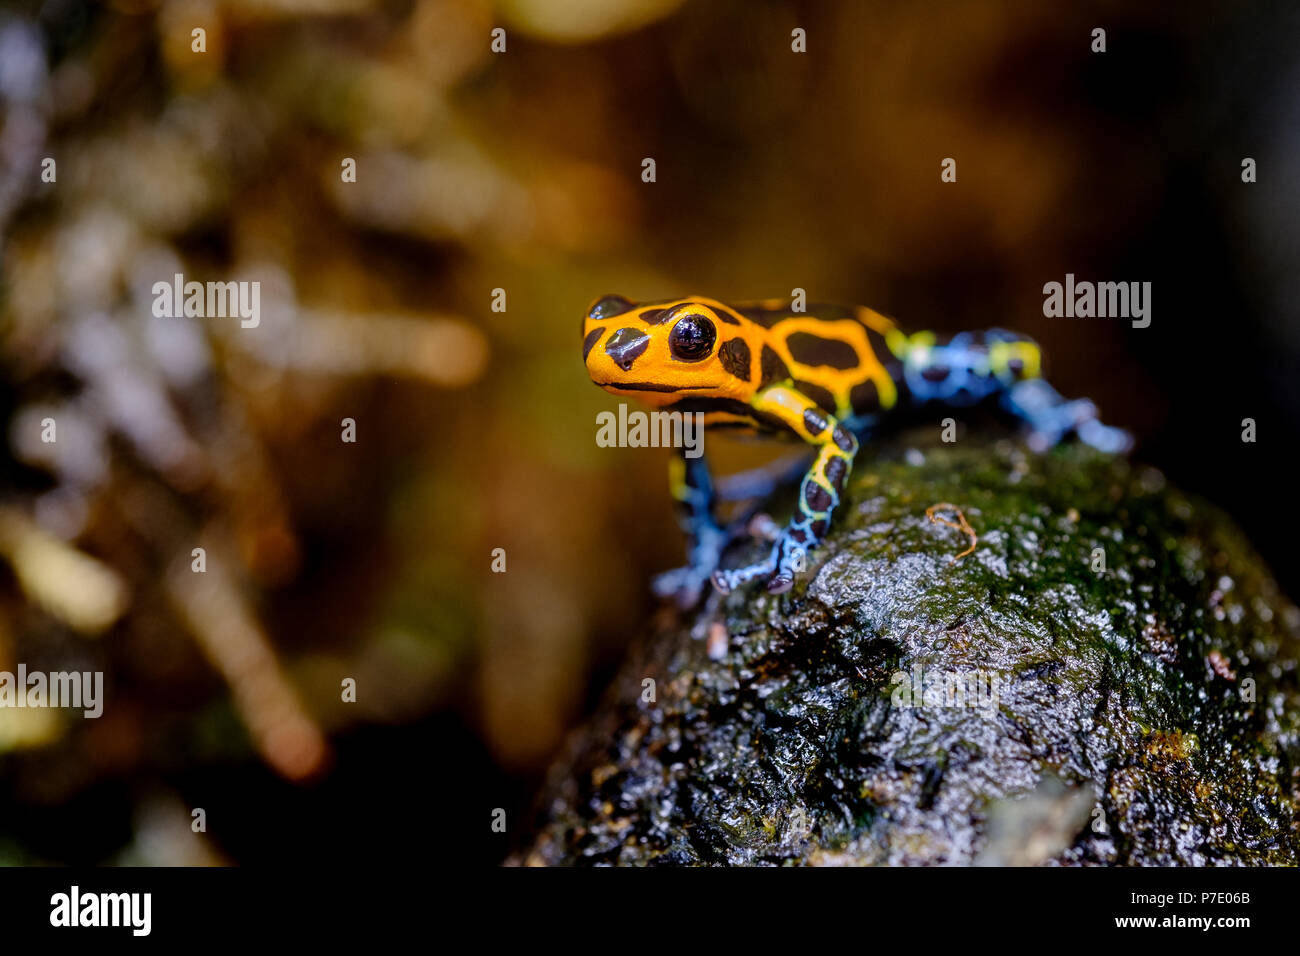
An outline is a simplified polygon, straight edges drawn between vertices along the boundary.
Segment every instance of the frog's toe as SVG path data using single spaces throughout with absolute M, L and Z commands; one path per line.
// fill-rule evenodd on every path
M 793 582 L 793 567 L 788 560 L 790 552 L 790 539 L 788 533 L 781 533 L 766 559 L 740 568 L 732 569 L 719 569 L 714 572 L 711 579 L 715 588 L 722 593 L 726 594 L 747 583 L 762 578 L 769 578 L 769 589 L 774 593 L 781 593 L 789 588 Z M 779 582 L 788 580 L 783 587 Z
M 720 569 L 714 572 L 711 579 L 714 586 L 719 592 L 726 594 L 747 583 L 758 578 L 770 575 L 775 571 L 775 561 L 767 560 L 736 569 Z
M 770 594 L 780 594 L 788 592 L 793 586 L 793 575 L 789 572 L 785 571 L 781 571 L 771 577 L 767 582 L 766 589 Z
M 1081 423 L 1075 431 L 1082 442 L 1102 452 L 1112 454 L 1125 454 L 1134 447 L 1134 439 L 1130 433 L 1122 429 L 1104 424 L 1095 418 Z
M 709 577 L 708 570 L 686 566 L 663 573 L 655 577 L 652 583 L 652 590 L 660 599 L 671 600 L 684 610 L 693 607 L 699 601 Z

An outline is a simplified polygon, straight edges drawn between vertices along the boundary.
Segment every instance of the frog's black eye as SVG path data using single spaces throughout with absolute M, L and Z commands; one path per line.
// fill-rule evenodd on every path
M 700 361 L 710 355 L 716 339 L 716 331 L 712 322 L 704 316 L 689 314 L 679 320 L 672 329 L 669 336 L 669 345 L 672 356 L 683 361 Z
M 616 295 L 607 295 L 596 301 L 588 312 L 588 318 L 600 320 L 623 314 L 633 307 L 633 303 L 624 297 Z

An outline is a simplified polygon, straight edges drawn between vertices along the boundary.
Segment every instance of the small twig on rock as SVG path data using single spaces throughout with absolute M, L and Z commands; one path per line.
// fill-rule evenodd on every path
M 974 552 L 978 541 L 976 533 L 965 517 L 961 509 L 951 503 L 941 502 L 930 506 L 926 510 L 926 515 L 932 523 L 940 523 L 960 531 L 969 536 L 971 545 L 964 551 L 952 558 L 949 563 L 954 564 L 959 560 Z M 935 514 L 940 509 L 955 512 L 959 523 L 955 523 Z

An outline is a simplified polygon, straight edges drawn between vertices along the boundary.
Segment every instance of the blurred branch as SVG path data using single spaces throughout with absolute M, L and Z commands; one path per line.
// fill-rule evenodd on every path
M 29 599 L 81 634 L 94 637 L 114 624 L 124 612 L 128 604 L 128 590 L 122 578 L 110 568 L 40 528 L 19 511 L 11 507 L 1 507 L 0 512 L 0 551 L 13 569 L 18 582 Z

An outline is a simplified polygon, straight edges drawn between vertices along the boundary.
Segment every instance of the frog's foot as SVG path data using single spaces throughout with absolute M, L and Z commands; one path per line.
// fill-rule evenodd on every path
M 1105 453 L 1114 454 L 1125 454 L 1133 448 L 1134 440 L 1131 434 L 1124 429 L 1104 424 L 1095 417 L 1078 425 L 1075 430 L 1078 437 L 1083 443 Z
M 804 569 L 806 562 L 806 545 L 802 542 L 807 539 L 807 534 L 799 528 L 782 530 L 774 543 L 766 559 L 738 569 L 719 569 L 712 574 L 712 583 L 717 590 L 725 594 L 758 578 L 767 577 L 766 589 L 769 593 L 778 594 L 787 592 L 792 588 L 795 573 Z
M 657 575 L 652 582 L 652 588 L 657 597 L 666 600 L 672 600 L 681 610 L 687 610 L 697 604 L 704 590 L 712 569 L 687 565 Z
M 689 554 L 690 564 L 661 574 L 653 580 L 652 587 L 655 594 L 662 599 L 672 599 L 683 611 L 697 605 L 712 574 L 719 564 L 723 549 L 731 538 L 730 533 L 714 524 L 701 525 L 697 530 Z
M 1027 441 L 1032 450 L 1042 452 L 1052 448 L 1070 434 L 1076 435 L 1083 443 L 1106 453 L 1118 454 L 1130 451 L 1134 441 L 1129 433 L 1116 427 L 1104 425 L 1099 419 L 1096 405 L 1087 399 L 1066 401 L 1044 379 L 1030 379 L 1016 383 L 1006 395 L 1006 403 L 1013 413 L 1030 425 Z

